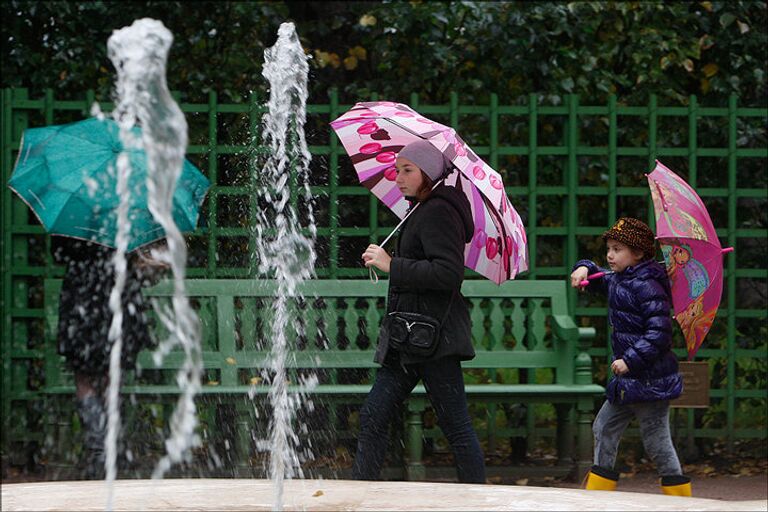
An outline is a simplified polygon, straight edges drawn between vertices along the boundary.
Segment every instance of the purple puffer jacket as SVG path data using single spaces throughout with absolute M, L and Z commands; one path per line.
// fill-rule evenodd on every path
M 678 371 L 677 358 L 671 350 L 672 326 L 670 313 L 671 295 L 669 280 L 664 267 L 654 260 L 648 260 L 618 273 L 609 273 L 602 278 L 591 280 L 586 290 L 608 294 L 609 322 L 613 330 L 611 340 L 614 359 L 623 359 L 630 371 L 622 376 L 616 376 L 607 384 L 606 395 L 611 403 L 625 404 L 629 403 L 673 399 L 679 397 L 682 391 L 682 379 Z M 601 271 L 608 272 L 588 260 L 581 260 L 574 265 L 573 269 L 586 265 L 590 274 Z

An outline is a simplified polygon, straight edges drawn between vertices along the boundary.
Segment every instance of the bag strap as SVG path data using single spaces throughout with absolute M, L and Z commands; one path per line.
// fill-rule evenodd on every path
M 450 313 L 452 304 L 457 294 L 457 290 L 453 290 L 450 301 L 449 302 L 445 313 L 440 323 L 440 328 L 442 331 L 442 327 L 445 321 Z

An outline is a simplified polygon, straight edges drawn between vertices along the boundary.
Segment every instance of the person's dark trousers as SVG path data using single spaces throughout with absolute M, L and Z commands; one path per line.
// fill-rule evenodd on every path
M 85 479 L 103 479 L 105 475 L 105 450 L 104 446 L 106 433 L 106 412 L 105 405 L 99 397 L 91 395 L 78 400 L 78 412 L 82 424 L 84 436 L 83 442 L 85 465 Z
M 468 410 L 461 367 L 457 359 L 445 358 L 438 360 L 404 367 L 397 363 L 379 368 L 372 388 L 360 412 L 360 431 L 352 474 L 353 479 L 364 480 L 377 480 L 386 455 L 389 426 L 397 410 L 419 381 L 423 381 L 440 426 L 451 446 L 455 459 L 459 481 L 463 483 L 486 483 L 484 458 L 477 435 L 472 426 Z

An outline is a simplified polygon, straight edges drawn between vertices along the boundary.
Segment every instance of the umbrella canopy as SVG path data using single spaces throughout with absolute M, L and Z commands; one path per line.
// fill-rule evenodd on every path
M 110 119 L 92 118 L 74 123 L 25 130 L 15 168 L 8 184 L 29 206 L 49 233 L 87 240 L 114 248 L 117 229 L 117 208 L 120 199 L 116 194 L 117 171 L 116 160 L 121 151 L 126 151 L 132 170 L 128 187 L 130 192 L 128 217 L 131 223 L 128 251 L 165 236 L 163 228 L 155 221 L 147 206 L 147 159 L 144 149 L 124 148 L 119 137 L 119 126 Z M 210 184 L 207 178 L 186 158 L 173 197 L 173 218 L 181 231 L 191 231 L 196 227 L 200 208 Z M 140 129 L 134 128 L 135 135 L 140 136 Z
M 689 360 L 693 358 L 711 327 L 721 300 L 723 275 L 722 253 L 731 252 L 732 248 L 722 248 L 711 219 L 701 199 L 687 183 L 657 160 L 656 167 L 647 177 L 654 205 L 657 235 L 670 277 L 675 318 L 680 325 L 686 341 Z
M 528 269 L 527 239 L 522 221 L 507 197 L 500 175 L 473 152 L 456 133 L 454 129 L 427 119 L 406 105 L 387 101 L 359 102 L 347 112 L 331 123 L 352 161 L 361 183 L 378 197 L 402 220 L 410 206 L 395 183 L 396 174 L 395 161 L 400 150 L 411 142 L 424 139 L 433 144 L 458 171 L 451 174 L 445 179 L 445 184 L 459 188 L 466 194 L 472 209 L 475 231 L 473 240 L 465 246 L 465 265 L 498 284 Z

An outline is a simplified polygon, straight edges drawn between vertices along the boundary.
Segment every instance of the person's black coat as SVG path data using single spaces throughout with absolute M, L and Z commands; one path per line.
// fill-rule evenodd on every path
M 109 298 L 116 278 L 112 261 L 115 250 L 94 243 L 62 237 L 54 236 L 52 240 L 52 250 L 55 262 L 67 264 L 60 294 L 57 345 L 58 352 L 63 355 L 72 370 L 91 375 L 105 375 L 108 371 L 111 346 L 108 335 L 113 316 L 109 306 Z M 123 321 L 123 347 L 121 361 L 121 368 L 134 369 L 137 352 L 152 344 L 145 313 L 145 302 L 141 292 L 142 281 L 133 263 L 133 256 L 127 253 L 128 271 L 122 297 Z
M 475 354 L 471 339 L 469 310 L 460 291 L 464 274 L 464 246 L 472 239 L 474 228 L 470 205 L 464 194 L 453 187 L 439 185 L 406 221 L 399 236 L 396 253 L 391 262 L 387 313 L 394 311 L 403 311 L 427 314 L 440 321 L 445 318 L 438 347 L 433 355 L 427 359 L 400 354 L 400 361 L 405 364 L 434 360 L 445 357 L 455 357 L 461 360 L 472 359 Z M 379 337 L 375 358 L 376 363 L 384 364 L 389 349 L 387 325 L 383 324 Z M 445 314 L 450 303 L 450 313 Z

